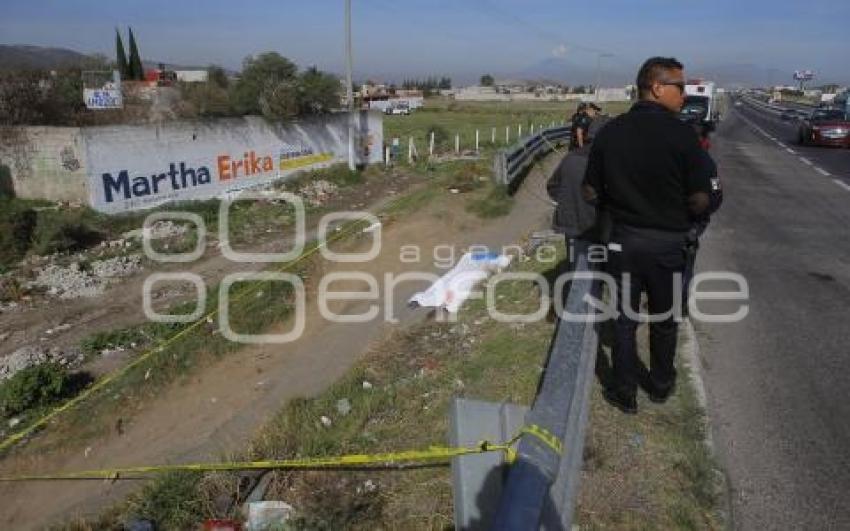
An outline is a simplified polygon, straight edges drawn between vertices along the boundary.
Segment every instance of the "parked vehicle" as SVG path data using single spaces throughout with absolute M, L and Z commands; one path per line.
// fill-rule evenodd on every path
M 680 112 L 680 116 L 683 121 L 692 122 L 701 122 L 713 128 L 719 121 L 719 113 L 717 107 L 715 84 L 714 82 L 699 80 L 689 80 L 685 86 L 685 98 L 683 106 Z
M 841 109 L 815 109 L 808 117 L 801 122 L 798 137 L 799 143 L 805 145 L 809 144 L 814 145 L 845 147 L 850 147 L 850 121 L 845 111 Z
M 406 102 L 399 102 L 394 104 L 387 106 L 384 113 L 388 115 L 410 115 L 410 105 Z

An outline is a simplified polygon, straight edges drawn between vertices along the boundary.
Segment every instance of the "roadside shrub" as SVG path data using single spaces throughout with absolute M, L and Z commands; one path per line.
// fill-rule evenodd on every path
M 435 141 L 435 145 L 439 146 L 448 144 L 450 140 L 450 135 L 446 129 L 442 126 L 437 124 L 431 124 L 428 128 L 426 137 L 428 142 L 430 142 L 430 136 L 433 132 Z
M 22 258 L 30 248 L 37 223 L 37 214 L 33 209 L 15 200 L 0 200 L 0 267 L 8 267 Z
M 3 416 L 10 417 L 24 412 L 32 408 L 46 406 L 56 402 L 69 395 L 74 390 L 73 379 L 69 373 L 58 363 L 46 363 L 21 370 L 0 385 L 0 410 Z
M 136 495 L 129 500 L 129 513 L 136 517 L 153 521 L 159 529 L 193 529 L 205 516 L 199 490 L 199 486 L 202 475 L 197 473 L 179 471 L 166 473 L 158 476 L 153 482 L 148 484 Z
M 10 168 L 6 165 L 0 164 L 0 200 L 9 199 L 13 199 L 15 196 L 14 184 L 12 180 Z
M 45 210 L 40 213 L 33 239 L 32 251 L 38 254 L 50 254 L 60 252 L 77 252 L 93 246 L 104 240 L 106 236 L 103 231 L 96 227 L 95 214 L 85 209 L 71 211 L 57 210 L 53 211 Z

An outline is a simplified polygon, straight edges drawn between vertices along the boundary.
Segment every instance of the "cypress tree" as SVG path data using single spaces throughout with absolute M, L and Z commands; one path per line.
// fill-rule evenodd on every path
M 122 81 L 130 78 L 128 62 L 122 40 L 118 30 L 116 27 L 116 57 L 117 65 Z
M 131 28 L 129 28 L 129 47 L 130 51 L 129 66 L 131 79 L 140 80 L 144 80 L 144 72 L 137 45 Z

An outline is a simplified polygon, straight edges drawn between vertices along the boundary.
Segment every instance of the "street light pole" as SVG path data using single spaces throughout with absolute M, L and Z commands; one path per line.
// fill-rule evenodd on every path
M 346 42 L 346 89 L 348 109 L 348 163 L 350 171 L 355 171 L 356 167 L 355 160 L 354 125 L 354 118 L 353 75 L 353 62 L 352 41 L 351 18 L 351 0 L 345 0 L 345 20 Z
M 613 54 L 607 53 L 598 53 L 597 56 L 596 75 L 595 98 L 596 102 L 599 103 L 599 90 L 601 82 L 601 62 L 602 58 L 608 58 L 613 56 Z

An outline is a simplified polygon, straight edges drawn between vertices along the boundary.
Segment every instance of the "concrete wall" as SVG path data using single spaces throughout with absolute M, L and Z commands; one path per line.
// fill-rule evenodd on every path
M 16 196 L 27 198 L 41 198 L 59 201 L 76 201 L 85 202 L 87 197 L 87 177 L 85 159 L 85 144 L 79 128 L 53 127 L 7 127 L 0 129 L 0 165 L 8 168 Z
M 294 123 L 271 123 L 257 117 L 185 122 L 168 122 L 157 125 L 74 128 L 23 127 L 2 129 L 0 140 L 0 164 L 9 166 L 15 193 L 20 197 L 84 202 L 101 211 L 111 213 L 150 207 L 169 201 L 211 198 L 285 178 L 299 171 L 348 161 L 348 114 L 338 114 Z M 359 164 L 382 162 L 382 114 L 363 111 L 355 116 L 355 153 Z

